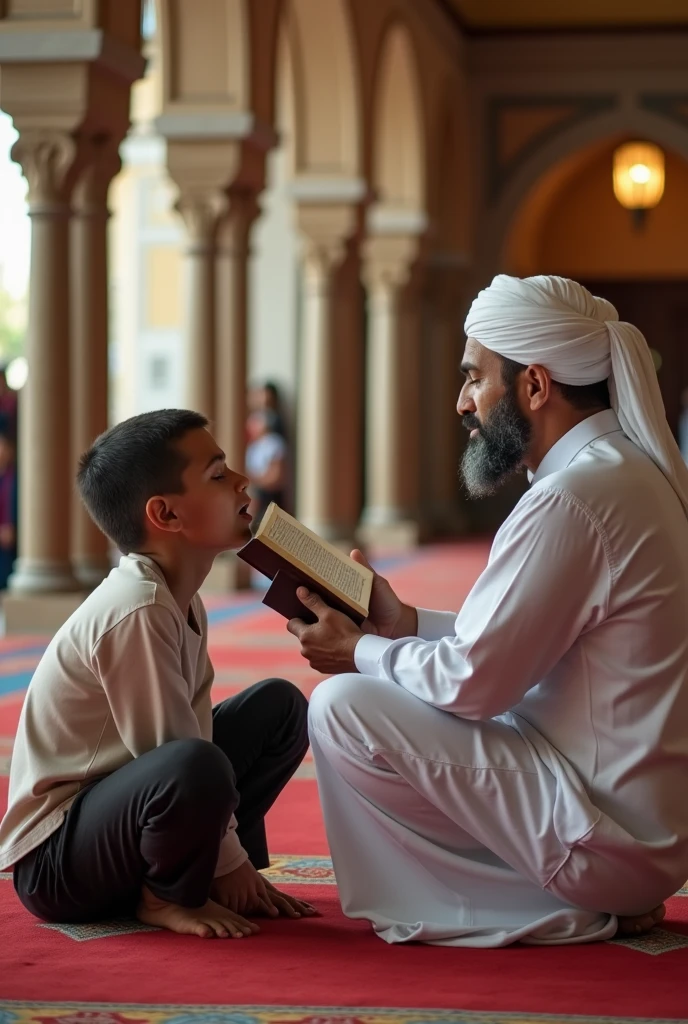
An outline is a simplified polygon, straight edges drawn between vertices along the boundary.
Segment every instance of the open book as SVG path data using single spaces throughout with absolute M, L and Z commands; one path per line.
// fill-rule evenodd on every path
M 360 625 L 367 616 L 374 573 L 366 567 L 359 564 L 300 523 L 273 502 L 269 506 L 254 537 L 237 554 L 241 558 L 273 581 L 262 602 L 288 618 L 300 618 L 309 623 L 316 622 L 315 616 L 297 599 L 296 592 L 299 585 L 319 594 L 328 605 L 343 612 Z

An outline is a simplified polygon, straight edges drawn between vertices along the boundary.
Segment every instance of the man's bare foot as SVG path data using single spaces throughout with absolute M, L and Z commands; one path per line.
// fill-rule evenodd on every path
M 188 908 L 161 900 L 155 896 L 144 886 L 136 915 L 139 920 L 146 924 L 164 928 L 180 934 L 192 934 L 205 938 L 241 938 L 261 931 L 258 926 L 209 899 L 201 908 Z
M 666 912 L 666 908 L 663 903 L 648 914 L 630 917 L 619 917 L 618 920 L 617 936 L 637 936 L 648 932 L 654 927 L 661 923 L 665 916 Z

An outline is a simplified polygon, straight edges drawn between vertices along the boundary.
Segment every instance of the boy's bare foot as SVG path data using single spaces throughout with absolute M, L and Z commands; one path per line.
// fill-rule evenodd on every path
M 661 923 L 665 916 L 666 912 L 666 906 L 662 904 L 647 914 L 630 917 L 619 917 L 618 920 L 617 936 L 637 936 L 648 932 L 654 927 Z
M 136 915 L 139 920 L 146 924 L 164 928 L 180 934 L 192 934 L 206 938 L 238 938 L 251 935 L 260 931 L 259 927 L 209 899 L 201 908 L 188 908 L 161 900 L 155 896 L 144 886 Z

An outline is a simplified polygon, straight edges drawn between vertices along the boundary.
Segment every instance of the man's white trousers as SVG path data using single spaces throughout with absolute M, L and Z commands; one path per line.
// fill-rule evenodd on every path
M 494 947 L 520 941 L 547 944 L 577 943 L 612 938 L 617 928 L 617 917 L 591 909 L 605 905 L 605 877 L 590 870 L 584 849 L 572 852 L 559 841 L 552 824 L 556 789 L 554 777 L 534 761 L 528 746 L 517 730 L 499 720 L 467 721 L 429 706 L 398 686 L 375 678 L 351 674 L 333 677 L 316 688 L 310 703 L 311 740 L 327 832 L 344 913 L 371 921 L 376 932 L 389 943 L 416 941 L 457 946 Z

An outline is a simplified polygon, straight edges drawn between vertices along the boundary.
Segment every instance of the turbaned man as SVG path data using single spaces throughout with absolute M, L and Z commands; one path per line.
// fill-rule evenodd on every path
M 667 423 L 650 351 L 636 327 L 619 321 L 615 308 L 574 282 L 556 277 L 513 278 L 501 275 L 475 299 L 468 316 L 458 411 L 471 434 L 461 468 L 471 495 L 489 494 L 511 471 L 527 467 L 532 485 L 495 536 L 489 561 L 458 614 L 417 609 L 401 603 L 384 579 L 376 577 L 367 634 L 305 592 L 303 602 L 319 615 L 317 624 L 289 623 L 312 667 L 335 676 L 317 687 L 310 706 L 311 737 L 329 841 L 344 911 L 351 917 L 369 919 L 384 940 L 475 946 L 578 943 L 647 930 L 664 917 L 663 903 L 688 877 L 688 473 Z

